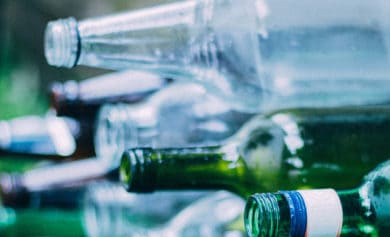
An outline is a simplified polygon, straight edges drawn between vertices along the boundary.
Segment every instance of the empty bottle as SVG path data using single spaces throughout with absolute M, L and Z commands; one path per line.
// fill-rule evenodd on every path
M 364 236 L 381 237 L 388 236 L 390 228 L 390 160 L 380 166 L 365 177 L 365 181 L 359 188 L 337 192 L 333 189 L 327 189 L 292 191 L 282 191 L 275 193 L 254 194 L 248 199 L 245 211 L 245 226 L 248 236 L 253 237 L 294 236 L 298 237 L 333 236 L 348 236 L 353 237 Z
M 56 82 L 51 85 L 49 92 L 51 100 L 51 104 L 58 116 L 63 116 L 72 117 L 85 120 L 94 121 L 99 108 L 106 103 L 115 103 L 120 102 L 133 103 L 141 101 L 142 99 L 158 90 L 166 85 L 170 80 L 162 78 L 156 75 L 149 73 L 131 70 L 109 73 L 80 81 L 71 80 L 64 82 Z
M 97 158 L 91 158 L 83 160 L 68 162 L 61 164 L 51 165 L 33 169 L 20 174 L 16 173 L 4 173 L 0 175 L 0 195 L 3 205 L 8 207 L 25 208 L 47 208 L 49 207 L 73 209 L 78 207 L 86 188 L 87 184 L 93 181 L 100 180 L 108 180 L 119 181 L 118 169 L 112 169 L 103 165 Z
M 387 0 L 366 1 L 362 0 L 341 2 L 336 0 L 316 2 L 305 0 L 297 2 L 293 0 L 245 0 L 241 1 L 223 0 L 191 0 L 172 3 L 154 7 L 77 21 L 73 18 L 63 19 L 48 23 L 45 35 L 45 54 L 49 64 L 57 66 L 72 67 L 76 65 L 84 65 L 115 69 L 134 69 L 154 72 L 166 77 L 181 78 L 201 83 L 211 92 L 223 98 L 239 110 L 254 111 L 307 106 L 311 107 L 326 106 L 375 104 L 388 102 L 390 85 L 389 75 L 390 58 L 388 53 L 390 45 L 390 6 Z
M 388 144 L 390 137 L 390 109 L 386 107 L 356 107 L 358 108 L 320 109 L 314 109 L 282 111 L 266 116 L 259 115 L 248 122 L 233 136 L 220 145 L 179 148 L 156 149 L 148 148 L 136 148 L 127 150 L 122 157 L 120 169 L 120 178 L 128 191 L 141 192 L 148 192 L 156 190 L 194 189 L 227 189 L 247 198 L 252 193 L 262 191 L 276 191 L 282 189 L 315 188 L 329 187 L 338 188 L 351 188 L 358 184 L 363 176 L 380 163 L 388 159 L 390 148 Z
M 248 120 L 253 114 L 234 111 L 224 102 L 206 93 L 202 86 L 191 83 L 180 83 L 179 82 L 165 88 L 151 96 L 144 102 L 128 105 L 123 104 L 117 105 L 105 105 L 99 113 L 95 138 L 95 146 L 97 157 L 103 160 L 108 164 L 115 166 L 119 165 L 121 156 L 126 148 L 144 146 L 162 147 L 181 146 L 216 143 L 234 134 L 244 122 Z
M 76 142 L 75 138 L 79 132 L 79 124 L 74 120 L 69 118 L 49 116 L 25 116 L 7 120 L 0 121 L 0 152 L 7 155 L 18 154 L 38 155 L 43 158 L 47 158 L 52 157 L 56 159 L 59 159 L 70 156 L 76 153 Z
M 229 229 L 229 224 L 240 218 L 244 207 L 244 201 L 240 198 L 228 192 L 197 192 L 193 191 L 179 192 L 158 192 L 151 194 L 127 194 L 120 185 L 99 184 L 90 187 L 87 192 L 84 201 L 83 217 L 84 225 L 87 235 L 91 237 L 120 236 L 143 237 L 162 236 L 173 237 L 210 236 L 214 237 L 219 236 L 228 236 L 224 233 L 235 231 Z

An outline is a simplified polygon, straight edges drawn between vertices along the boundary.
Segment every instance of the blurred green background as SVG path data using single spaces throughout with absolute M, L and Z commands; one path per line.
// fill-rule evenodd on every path
M 73 16 L 79 19 L 98 16 L 172 1 L 154 0 L 118 0 L 114 1 L 106 0 L 63 0 L 59 1 L 49 0 L 0 0 L 0 119 L 8 119 L 24 115 L 43 114 L 49 109 L 49 102 L 47 96 L 47 89 L 52 81 L 80 80 L 107 72 L 103 70 L 79 66 L 73 69 L 58 68 L 47 65 L 43 50 L 43 37 L 46 24 L 51 20 Z M 34 209 L 16 210 L 0 208 L 0 236 L 83 236 L 79 211 L 49 210 L 38 210 Z M 1 157 L 0 164 L 0 172 L 10 172 L 26 170 L 34 166 L 37 162 L 36 160 L 6 157 Z

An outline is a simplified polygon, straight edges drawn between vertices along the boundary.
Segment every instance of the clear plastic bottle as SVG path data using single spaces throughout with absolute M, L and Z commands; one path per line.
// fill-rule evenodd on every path
M 73 18 L 64 19 L 51 22 L 47 26 L 45 40 L 45 53 L 48 63 L 52 65 L 70 67 L 77 65 L 85 65 L 115 69 L 128 68 L 155 72 L 163 76 L 188 79 L 203 84 L 211 92 L 223 98 L 238 109 L 249 111 L 262 111 L 270 109 L 291 107 L 375 104 L 388 102 L 390 98 L 388 91 L 390 87 L 389 73 L 390 19 L 390 4 L 385 0 L 368 1 L 364 0 L 346 1 L 341 2 L 337 0 L 318 1 L 304 0 L 297 2 L 293 0 L 189 0 L 106 16 L 77 21 Z
M 240 198 L 230 193 L 222 191 L 218 192 L 201 192 L 197 191 L 173 192 L 159 192 L 152 194 L 130 194 L 125 192 L 123 188 L 117 185 L 105 183 L 91 186 L 86 194 L 83 211 L 84 228 L 88 236 L 93 237 L 118 236 L 145 237 L 164 236 L 168 237 L 227 236 L 227 232 L 242 233 L 235 231 L 230 231 L 227 225 L 240 218 L 244 207 L 244 201 Z
M 99 113 L 95 138 L 95 146 L 97 157 L 114 166 L 118 165 L 121 156 L 124 150 L 131 147 L 147 146 L 160 147 L 183 146 L 206 144 L 214 144 L 234 134 L 253 114 L 234 111 L 225 103 L 219 99 L 211 95 L 207 94 L 203 87 L 193 83 L 180 83 L 176 83 L 164 88 L 147 99 L 146 101 L 130 105 L 124 104 L 104 106 Z

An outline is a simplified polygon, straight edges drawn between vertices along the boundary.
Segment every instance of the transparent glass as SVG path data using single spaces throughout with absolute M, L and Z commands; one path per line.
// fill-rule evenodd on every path
M 1 150 L 10 154 L 14 153 L 18 154 L 29 154 L 50 155 L 61 157 L 71 156 L 76 151 L 76 143 L 74 135 L 77 131 L 77 123 L 71 119 L 52 116 L 35 116 L 24 116 L 8 120 L 0 121 L 0 150 Z
M 338 197 L 342 208 L 342 227 L 339 236 L 383 237 L 388 235 L 390 228 L 390 161 L 387 161 L 374 170 L 365 177 L 365 181 L 359 188 L 337 192 Z M 244 216 L 245 226 L 248 236 L 255 237 L 292 236 L 301 237 L 305 236 L 303 231 L 300 235 L 293 235 L 292 230 L 297 228 L 297 225 L 306 226 L 306 223 L 300 223 L 301 220 L 290 214 L 297 206 L 297 201 L 293 204 L 287 200 L 286 196 L 280 193 L 268 193 L 266 194 L 255 194 L 250 197 L 247 202 Z M 306 211 L 306 207 L 303 207 L 304 213 L 307 217 L 307 222 L 327 221 L 323 219 L 319 220 L 310 218 L 321 218 L 321 215 L 307 215 Z M 323 236 L 331 236 L 334 230 L 323 228 Z M 320 190 L 311 190 L 312 194 Z M 315 203 L 321 205 L 321 199 Z M 335 206 L 328 206 L 325 208 L 335 208 Z M 330 212 L 337 212 L 337 210 L 330 210 Z M 322 200 L 322 203 L 326 203 L 326 200 Z M 322 198 L 317 195 L 316 198 Z M 306 198 L 305 202 L 309 201 Z M 316 209 L 321 211 L 321 208 Z
M 110 184 L 99 184 L 90 187 L 86 195 L 83 210 L 84 228 L 89 237 L 112 236 L 152 237 L 156 236 L 179 237 L 194 237 L 203 236 L 207 237 L 228 236 L 227 233 L 237 233 L 243 236 L 243 232 L 236 230 L 230 229 L 230 224 L 239 219 L 241 221 L 240 216 L 244 207 L 244 201 L 240 198 L 228 192 L 197 192 L 193 191 L 177 192 L 159 192 L 152 194 L 129 194 L 124 191 L 122 187 Z
M 3 173 L 0 177 L 0 190 L 1 200 L 3 204 L 9 207 L 38 208 L 45 208 L 49 207 L 62 208 L 77 208 L 83 193 L 87 184 L 97 180 L 107 180 L 118 181 L 118 170 L 112 169 L 103 165 L 97 158 L 90 158 L 88 159 L 80 160 L 45 166 L 32 169 L 22 173 Z
M 154 72 L 168 77 L 188 79 L 203 84 L 211 92 L 223 98 L 240 110 L 253 111 L 262 111 L 276 108 L 372 104 L 388 102 L 390 83 L 389 77 L 390 15 L 390 7 L 387 0 L 368 0 L 343 1 L 331 0 L 317 2 L 302 0 L 298 2 L 291 0 L 245 0 L 241 1 L 223 0 L 190 0 L 79 21 L 72 18 L 50 22 L 46 30 L 45 51 L 46 57 L 50 65 L 71 67 L 78 64 L 105 68 L 118 69 L 129 68 Z
M 101 110 L 98 117 L 97 127 L 95 137 L 95 146 L 97 157 L 114 166 L 118 165 L 122 154 L 125 149 L 133 147 L 148 146 L 158 147 L 185 146 L 216 143 L 234 134 L 253 114 L 234 111 L 233 109 L 221 100 L 211 95 L 207 94 L 203 87 L 192 83 L 180 83 L 178 82 L 162 89 L 143 102 L 135 104 L 106 105 Z

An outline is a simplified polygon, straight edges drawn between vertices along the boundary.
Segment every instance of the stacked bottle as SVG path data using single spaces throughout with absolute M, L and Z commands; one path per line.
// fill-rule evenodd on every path
M 90 236 L 126 235 L 143 236 L 234 236 L 243 234 L 244 214 L 246 231 L 251 236 L 386 236 L 389 230 L 389 172 L 390 108 L 390 69 L 390 4 L 383 0 L 343 2 L 332 0 L 319 2 L 283 0 L 189 0 L 79 21 L 71 17 L 49 22 L 45 34 L 45 56 L 50 65 L 70 68 L 80 64 L 120 71 L 81 82 L 57 83 L 50 89 L 56 116 L 70 116 L 77 120 L 78 129 L 87 129 L 90 134 L 87 147 L 93 147 L 97 157 L 19 174 L 4 174 L 0 180 L 0 186 L 5 206 L 30 206 L 38 200 L 41 205 L 64 205 L 67 200 L 74 208 L 82 195 L 86 194 L 82 210 L 86 232 Z M 3 150 L 11 150 L 23 134 L 9 121 L 0 123 L 0 145 Z M 196 191 L 187 196 L 183 193 L 128 194 L 117 184 L 99 183 L 86 189 L 86 183 L 103 179 L 122 183 L 127 191 L 136 192 L 199 190 L 225 190 L 235 193 L 219 192 L 205 195 Z M 53 116 L 45 120 L 45 138 L 51 136 Z M 65 156 L 73 156 L 82 143 L 72 142 Z M 363 185 L 356 190 L 334 191 L 355 187 L 370 170 Z M 317 190 L 284 191 L 262 194 L 252 193 L 313 188 Z M 242 198 L 249 198 L 245 212 Z M 77 195 L 67 195 L 77 189 Z M 63 143 L 52 139 L 55 145 Z M 159 224 L 152 222 L 161 217 Z M 144 226 L 152 221 L 149 229 Z

